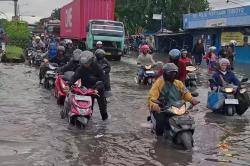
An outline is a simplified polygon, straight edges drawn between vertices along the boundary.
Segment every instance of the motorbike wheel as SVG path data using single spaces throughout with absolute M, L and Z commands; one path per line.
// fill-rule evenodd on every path
M 234 114 L 234 106 L 230 105 L 228 106 L 227 107 L 227 115 L 229 116 L 233 116 Z
M 150 78 L 148 78 L 147 83 L 148 86 L 151 86 L 152 84 L 152 79 Z
M 66 115 L 64 110 L 63 108 L 60 112 L 60 115 L 61 119 L 65 119 L 66 117 Z
M 193 140 L 191 131 L 185 131 L 181 133 L 180 134 L 180 139 L 183 146 L 186 150 L 191 150 L 193 146 Z

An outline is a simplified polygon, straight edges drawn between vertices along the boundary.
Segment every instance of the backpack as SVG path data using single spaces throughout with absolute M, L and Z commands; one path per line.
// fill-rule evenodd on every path
M 57 43 L 54 41 L 49 44 L 48 53 L 49 59 L 51 59 L 57 56 Z

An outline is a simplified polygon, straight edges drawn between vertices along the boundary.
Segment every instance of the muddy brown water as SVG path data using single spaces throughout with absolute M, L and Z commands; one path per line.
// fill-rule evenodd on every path
M 161 138 L 156 138 L 151 132 L 150 124 L 146 120 L 148 113 L 146 102 L 146 98 L 148 91 L 147 87 L 135 85 L 134 79 L 136 68 L 135 59 L 124 57 L 121 62 L 112 62 L 112 70 L 111 74 L 113 95 L 110 99 L 108 106 L 108 111 L 111 116 L 110 120 L 102 121 L 97 107 L 94 112 L 93 117 L 88 126 L 85 130 L 79 130 L 68 126 L 67 121 L 60 119 L 59 112 L 62 108 L 56 105 L 56 101 L 51 91 L 46 90 L 38 85 L 38 70 L 23 64 L 16 65 L 12 64 L 0 64 L 0 166 L 7 166 L 95 166 L 99 165 L 112 166 L 133 166 L 137 165 L 150 166 L 200 165 L 204 166 L 219 165 L 250 165 L 250 128 L 249 121 L 250 115 L 249 111 L 243 116 L 227 117 L 210 113 L 206 108 L 207 89 L 206 82 L 206 75 L 202 69 L 200 78 L 202 86 L 197 90 L 200 94 L 198 98 L 201 102 L 199 106 L 199 111 L 191 112 L 191 115 L 195 117 L 196 123 L 196 129 L 194 135 L 195 144 L 192 152 L 187 152 Z

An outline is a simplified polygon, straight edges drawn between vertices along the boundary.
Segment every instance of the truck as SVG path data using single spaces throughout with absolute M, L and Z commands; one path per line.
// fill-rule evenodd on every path
M 103 49 L 105 50 L 107 59 L 111 59 L 119 61 L 123 54 L 125 35 L 124 24 L 118 21 L 114 21 L 115 4 L 115 0 L 75 0 L 70 3 L 62 7 L 60 11 L 60 15 L 61 19 L 60 24 L 60 34 L 61 38 L 67 39 L 71 39 L 75 45 L 81 48 L 93 51 L 96 49 L 96 43 L 101 40 L 103 44 Z

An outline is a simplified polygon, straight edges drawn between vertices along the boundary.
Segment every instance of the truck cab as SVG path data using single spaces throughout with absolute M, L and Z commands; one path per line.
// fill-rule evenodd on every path
M 86 47 L 90 50 L 95 50 L 96 48 L 96 44 L 98 41 L 102 41 L 103 45 L 103 49 L 105 50 L 107 59 L 120 60 L 122 55 L 123 55 L 124 44 L 125 34 L 124 30 L 124 26 L 122 22 L 107 20 L 90 20 L 88 23 L 86 31 L 87 31 Z

